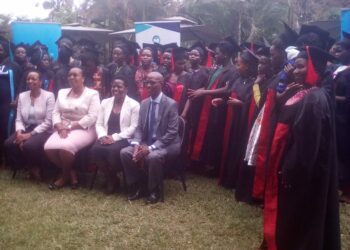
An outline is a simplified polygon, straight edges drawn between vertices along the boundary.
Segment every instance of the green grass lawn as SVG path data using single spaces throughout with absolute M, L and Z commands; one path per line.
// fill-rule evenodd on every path
M 218 186 L 215 180 L 197 176 L 189 176 L 187 180 L 188 191 L 184 192 L 179 182 L 167 179 L 165 186 L 165 202 L 149 206 L 145 205 L 143 201 L 127 202 L 125 194 L 117 194 L 109 196 L 104 195 L 98 182 L 93 191 L 82 188 L 74 191 L 68 188 L 51 192 L 45 183 L 39 184 L 24 179 L 22 174 L 12 180 L 10 171 L 0 170 L 0 249 L 130 249 L 249 249 L 257 249 L 262 239 L 262 209 L 236 202 L 233 197 L 233 193 Z M 341 217 L 342 241 L 343 249 L 350 249 L 350 206 L 341 205 Z

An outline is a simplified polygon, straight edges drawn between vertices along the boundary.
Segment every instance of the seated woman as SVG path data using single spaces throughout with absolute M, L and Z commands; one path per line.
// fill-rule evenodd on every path
M 121 169 L 120 154 L 119 155 L 121 149 L 129 145 L 128 141 L 133 135 L 138 123 L 139 110 L 140 106 L 138 102 L 127 96 L 129 84 L 126 77 L 118 76 L 111 82 L 111 87 L 112 97 L 102 101 L 100 111 L 96 125 L 98 140 L 91 149 L 92 162 L 98 165 L 102 170 L 106 176 L 107 184 L 106 193 L 110 194 L 115 191 L 118 186 L 117 174 L 117 170 Z
M 29 70 L 27 76 L 27 80 L 26 80 L 29 90 L 20 94 L 18 99 L 16 123 L 15 122 L 16 132 L 5 141 L 5 148 L 9 165 L 13 168 L 16 169 L 20 168 L 26 162 L 32 177 L 38 180 L 40 179 L 40 161 L 43 150 L 43 146 L 50 134 L 52 123 L 52 112 L 54 108 L 55 100 L 53 93 L 41 89 L 42 83 L 41 74 L 35 70 Z
M 84 86 L 84 78 L 82 68 L 74 67 L 68 72 L 68 81 L 72 88 L 62 89 L 58 92 L 58 96 L 52 116 L 53 124 L 56 131 L 47 141 L 44 148 L 49 160 L 62 170 L 60 177 L 53 183 L 48 186 L 52 190 L 60 188 L 70 182 L 72 188 L 77 188 L 77 177 L 75 172 L 72 168 L 76 153 L 83 148 L 88 146 L 94 142 L 96 137 L 95 125 L 100 107 L 99 96 L 98 92 Z

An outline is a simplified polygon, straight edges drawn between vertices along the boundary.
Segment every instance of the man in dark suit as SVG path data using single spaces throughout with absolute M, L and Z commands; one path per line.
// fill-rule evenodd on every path
M 128 200 L 135 200 L 145 196 L 147 190 L 143 184 L 145 175 L 148 176 L 148 187 L 149 195 L 145 203 L 155 203 L 159 201 L 159 192 L 158 187 L 163 178 L 163 168 L 165 161 L 173 159 L 180 154 L 180 139 L 178 133 L 178 110 L 176 102 L 162 93 L 162 87 L 164 83 L 164 77 L 158 72 L 152 72 L 147 75 L 146 82 L 146 86 L 148 91 L 149 97 L 141 103 L 139 119 L 138 125 L 134 134 L 134 138 L 131 142 L 131 146 L 124 148 L 121 152 L 121 159 L 125 174 L 127 184 L 133 187 L 132 193 L 128 196 Z

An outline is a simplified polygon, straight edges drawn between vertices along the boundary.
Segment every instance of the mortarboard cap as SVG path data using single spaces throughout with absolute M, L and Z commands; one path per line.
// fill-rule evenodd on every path
M 239 45 L 238 44 L 235 39 L 230 36 L 228 36 L 224 38 L 223 41 L 227 42 L 231 45 L 233 50 L 233 54 L 237 53 L 237 52 L 241 51 L 241 49 Z
M 48 54 L 48 47 L 40 42 L 41 41 L 36 41 L 35 43 L 31 45 L 28 49 L 27 54 L 30 58 L 30 62 L 34 65 L 39 65 L 40 62 L 45 54 Z
M 60 37 L 56 42 L 56 43 L 58 46 L 59 47 L 63 46 L 67 48 L 68 49 L 73 50 L 74 42 L 74 41 L 71 37 L 64 35 Z
M 168 52 L 172 52 L 172 50 L 178 47 L 177 43 L 170 43 L 168 44 L 160 45 L 160 47 L 161 53 Z
M 258 56 L 263 56 L 270 57 L 270 48 L 266 46 L 261 46 L 263 47 L 258 48 L 255 53 Z
M 252 51 L 250 49 L 247 49 L 243 50 L 240 54 L 240 58 L 244 60 L 245 62 L 257 65 L 259 63 L 259 59 L 257 55 Z
M 241 50 L 243 50 L 248 49 L 254 53 L 256 53 L 256 51 L 257 51 L 264 48 L 266 46 L 262 45 L 256 44 L 252 42 L 245 42 L 240 45 Z
M 173 53 L 174 61 L 186 59 L 187 57 L 187 51 L 189 51 L 185 48 L 181 47 L 178 47 L 173 49 Z
M 297 32 L 290 27 L 287 23 L 283 21 L 284 31 L 283 33 L 279 35 L 279 38 L 282 42 L 284 47 L 287 47 L 295 45 L 297 40 L 299 36 Z
M 309 53 L 307 53 L 307 49 L 306 48 L 302 49 L 297 57 L 298 58 L 300 58 L 309 59 L 311 56 L 311 60 L 316 70 L 319 74 L 323 74 L 323 73 L 326 68 L 327 62 L 332 62 L 336 61 L 336 58 L 331 55 L 326 51 L 320 48 L 316 47 L 308 46 Z
M 319 47 L 323 49 L 326 49 L 328 45 L 330 36 L 329 37 L 329 32 L 322 29 L 317 26 L 313 25 L 302 25 L 302 26 L 299 33 L 299 37 L 296 43 L 300 46 L 306 46 Z M 313 36 L 316 34 L 318 37 Z
M 140 49 L 138 43 L 128 40 L 126 38 L 119 36 L 121 37 L 116 37 L 113 43 L 113 48 L 119 47 L 120 48 L 128 55 L 133 55 L 137 54 L 137 50 Z

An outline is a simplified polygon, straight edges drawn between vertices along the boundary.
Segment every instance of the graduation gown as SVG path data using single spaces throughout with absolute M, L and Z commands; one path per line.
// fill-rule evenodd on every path
M 337 151 L 339 171 L 340 183 L 341 187 L 350 188 L 350 67 L 345 70 L 339 73 L 336 78 L 336 96 L 346 97 L 344 101 L 337 100 L 336 103 L 335 117 L 336 127 Z
M 324 88 L 312 88 L 299 92 L 287 101 L 277 112 L 277 125 L 274 133 L 267 172 L 264 212 L 264 237 L 269 250 L 310 250 L 335 250 L 340 249 L 339 216 L 337 182 L 337 169 L 336 164 L 334 128 L 331 99 Z
M 121 76 L 127 79 L 128 81 L 128 96 L 136 100 L 139 100 L 139 97 L 135 81 L 135 69 L 127 64 L 123 65 L 122 67 L 118 68 L 116 63 L 113 62 L 109 64 L 105 67 L 108 69 L 109 75 L 109 81 L 111 81 L 116 77 Z
M 187 118 L 188 122 L 189 130 L 189 151 L 191 152 L 193 148 L 195 137 L 197 133 L 198 125 L 200 117 L 200 112 L 203 104 L 204 98 L 205 97 L 200 97 L 191 101 L 191 104 L 189 109 Z M 205 67 L 200 67 L 199 69 L 190 73 L 189 72 L 189 77 L 188 84 L 186 87 L 185 91 L 186 95 L 185 102 L 188 100 L 187 93 L 188 89 L 191 89 L 196 90 L 202 88 L 206 88 L 208 83 L 209 73 L 209 69 Z
M 255 78 L 245 78 L 239 77 L 234 83 L 231 90 L 231 97 L 238 99 L 243 103 L 241 106 L 229 106 L 226 115 L 226 121 L 224 129 L 224 138 L 222 148 L 220 171 L 219 180 L 219 184 L 229 188 L 235 188 L 238 177 L 239 169 L 242 167 L 248 132 L 249 131 L 248 124 L 248 120 L 250 116 L 249 111 L 250 103 L 252 95 L 252 88 Z
M 14 126 L 16 111 L 15 107 L 11 107 L 10 103 L 15 101 L 18 94 L 19 85 L 20 79 L 20 68 L 18 64 L 10 61 L 9 59 L 5 59 L 0 65 L 0 159 L 0 164 L 4 152 L 3 147 L 4 142 L 7 137 L 11 134 Z
M 205 96 L 204 99 L 202 108 L 200 112 L 199 124 L 197 130 L 191 154 L 191 160 L 195 161 L 199 161 L 206 165 L 214 166 L 216 173 L 220 165 L 222 146 L 226 116 L 226 105 L 222 105 L 218 107 L 213 107 L 211 103 L 213 96 Z M 232 84 L 238 76 L 236 69 L 233 64 L 229 64 L 223 68 L 221 67 L 214 70 L 209 78 L 209 82 L 207 89 L 213 90 L 224 87 L 227 84 Z
M 249 137 L 256 119 L 266 100 L 267 87 L 270 83 L 270 79 L 262 82 L 259 86 L 260 95 L 260 99 L 258 103 L 257 102 L 256 97 L 254 97 L 254 85 L 252 88 L 250 97 L 247 106 L 249 102 L 249 107 L 248 112 L 246 111 L 248 107 L 245 107 L 245 114 L 241 117 L 245 120 L 240 121 L 244 123 L 240 126 L 243 128 L 239 135 L 242 136 L 241 148 L 243 151 L 242 155 L 235 154 L 235 152 L 232 152 L 233 156 L 240 157 L 236 160 L 237 164 L 237 178 L 235 182 L 235 196 L 237 201 L 241 201 L 249 203 L 255 203 L 256 199 L 253 198 L 252 194 L 253 186 L 255 175 L 255 166 L 249 162 L 244 160 L 247 147 L 251 142 Z

